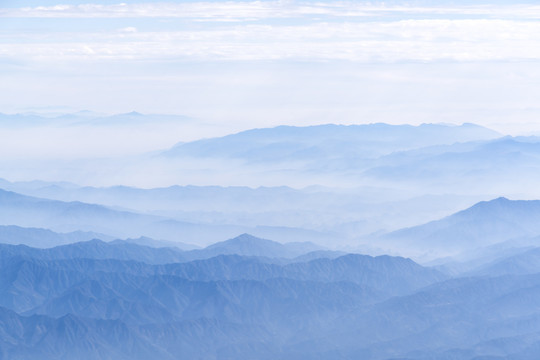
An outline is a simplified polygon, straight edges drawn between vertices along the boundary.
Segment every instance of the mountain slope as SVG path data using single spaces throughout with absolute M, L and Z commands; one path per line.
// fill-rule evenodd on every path
M 339 354 L 344 358 L 394 359 L 478 359 L 519 358 L 518 353 L 529 351 L 537 345 L 540 332 L 540 309 L 537 304 L 540 299 L 540 275 L 517 276 L 466 278 L 445 281 L 420 290 L 415 294 L 390 299 L 370 307 L 358 309 L 339 318 L 328 328 L 315 331 L 306 336 L 314 338 L 304 342 L 300 341 L 290 346 L 307 357 L 320 353 L 327 353 L 339 344 Z
M 507 274 L 519 275 L 540 273 L 540 248 L 534 248 L 519 252 L 519 253 L 497 259 L 487 264 L 481 266 L 469 272 L 470 273 L 475 275 L 494 276 L 506 275 Z
M 72 202 L 65 202 L 28 196 L 0 189 L 0 224 L 45 228 L 58 232 L 65 232 L 82 230 L 107 234 L 116 238 L 138 238 L 142 236 L 157 239 L 183 243 L 193 243 L 199 245 L 207 245 L 226 238 L 232 238 L 242 233 L 251 232 L 269 235 L 288 241 L 305 241 L 309 239 L 332 242 L 336 238 L 333 234 L 300 228 L 277 226 L 251 227 L 238 225 L 195 223 L 175 220 L 165 216 L 150 215 L 127 211 L 115 210 L 101 205 L 89 204 L 76 201 Z M 189 247 L 180 243 L 180 247 Z
M 393 276 L 386 262 L 393 259 L 368 259 L 358 262 L 336 262 L 335 267 L 340 269 L 333 278 L 327 274 L 329 264 L 317 273 L 313 268 L 304 270 L 260 262 L 256 259 L 230 255 L 187 263 L 152 265 L 130 261 L 75 258 L 56 260 L 44 260 L 54 249 L 34 249 L 35 254 L 29 254 L 26 247 L 5 245 L 0 251 L 3 255 L 1 266 L 0 297 L 1 305 L 26 315 L 22 316 L 0 309 L 0 316 L 6 315 L 4 330 L 0 325 L 0 332 L 7 343 L 0 342 L 0 351 L 11 359 L 35 356 L 39 351 L 44 359 L 71 357 L 103 359 L 125 357 L 116 353 L 128 354 L 137 359 L 146 359 L 149 351 L 166 360 L 176 352 L 209 358 L 223 351 L 259 358 L 262 354 L 280 354 L 279 345 L 302 329 L 316 327 L 334 318 L 341 312 L 388 297 L 387 287 L 395 287 L 390 283 L 384 284 L 383 273 Z M 407 267 L 398 266 L 401 276 L 420 278 L 421 266 L 413 265 L 414 271 L 407 275 Z M 351 272 L 374 278 L 368 281 L 350 278 L 354 281 L 346 281 Z M 138 348 L 130 348 L 133 342 L 140 342 L 140 354 L 133 354 Z M 93 349 L 86 354 L 77 355 L 87 345 Z M 61 333 L 48 328 L 57 325 Z M 370 282 L 381 290 L 365 285 Z M 179 341 L 165 341 L 179 336 Z M 243 262 L 247 267 L 236 267 Z M 431 276 L 432 272 L 426 269 L 425 273 Z M 384 265 L 372 266 L 383 261 Z M 90 255 L 92 249 L 85 247 Z
M 446 278 L 440 272 L 420 266 L 409 259 L 385 256 L 372 257 L 365 255 L 350 254 L 334 258 L 318 258 L 307 261 L 296 261 L 277 262 L 264 258 L 235 255 L 222 255 L 191 261 L 189 253 L 170 248 L 153 248 L 120 242 L 105 243 L 96 239 L 88 242 L 78 243 L 47 249 L 38 249 L 25 246 L 0 245 L 0 263 L 10 268 L 14 265 L 17 273 L 21 265 L 44 266 L 49 269 L 87 273 L 103 272 L 110 273 L 119 272 L 138 276 L 161 275 L 172 275 L 196 281 L 229 280 L 266 280 L 274 278 L 285 278 L 304 281 L 337 282 L 346 281 L 368 286 L 390 294 L 401 294 Z
M 417 226 L 396 231 L 382 236 L 377 239 L 379 246 L 393 247 L 411 255 L 432 257 L 452 255 L 491 245 L 515 238 L 530 237 L 540 234 L 540 201 L 509 200 L 505 198 L 498 198 L 493 200 L 479 203 L 467 209 L 440 220 Z
M 161 264 L 185 261 L 186 259 L 182 251 L 176 248 L 157 248 L 129 243 L 125 241 L 117 240 L 107 243 L 97 239 L 92 240 L 63 245 L 47 249 L 39 249 L 33 248 L 23 245 L 16 246 L 0 244 L 0 258 L 6 258 L 12 256 L 29 257 L 44 260 L 77 259 L 78 258 L 130 260 L 144 262 L 150 264 Z
M 99 239 L 108 241 L 113 239 L 111 236 L 99 233 L 78 231 L 67 233 L 57 233 L 47 229 L 35 228 L 25 228 L 12 225 L 0 226 L 0 243 L 17 245 L 22 244 L 33 247 L 46 248 L 67 244 L 95 239 Z
M 497 132 L 472 124 L 464 124 L 460 126 L 450 126 L 434 124 L 423 124 L 419 126 L 379 124 L 345 126 L 344 125 L 324 125 L 304 127 L 282 126 L 265 129 L 254 129 L 223 137 L 179 144 L 162 155 L 167 156 L 214 157 L 227 157 L 243 159 L 252 162 L 299 160 L 331 158 L 344 154 L 370 158 L 397 151 L 434 145 L 447 144 L 477 140 L 493 139 L 500 136 Z
M 369 179 L 387 182 L 395 182 L 397 176 L 402 184 L 421 186 L 430 191 L 449 191 L 464 194 L 479 194 L 487 192 L 502 194 L 519 194 L 525 192 L 528 197 L 536 197 L 540 195 L 534 190 L 539 178 L 538 174 L 540 155 L 540 137 L 504 137 L 498 139 L 451 145 L 430 147 L 395 153 L 380 158 L 373 162 L 362 174 Z
M 226 255 L 184 263 L 151 265 L 132 261 L 81 259 L 44 260 L 13 255 L 2 260 L 0 290 L 0 353 L 10 359 L 40 358 L 147 359 L 151 356 L 166 359 L 178 358 L 178 354 L 192 358 L 235 358 L 240 357 L 263 359 L 286 358 L 315 358 L 324 359 L 347 358 L 385 359 L 394 358 L 421 359 L 436 358 L 471 359 L 477 356 L 506 356 L 533 353 L 540 331 L 540 275 L 466 278 L 446 280 L 433 270 L 424 268 L 407 259 L 354 255 L 282 265 L 260 262 L 257 258 Z M 391 297 L 392 293 L 407 295 Z
M 206 259 L 221 255 L 236 255 L 256 257 L 264 257 L 269 262 L 295 261 L 294 258 L 310 253 L 312 259 L 326 256 L 324 252 L 319 254 L 313 250 L 321 248 L 309 243 L 294 243 L 282 244 L 269 240 L 257 238 L 248 234 L 244 234 L 235 238 L 214 244 L 202 249 L 183 251 L 175 247 L 153 246 L 143 245 L 150 240 L 117 240 L 106 242 L 96 239 L 57 246 L 46 249 L 39 249 L 23 245 L 15 246 L 11 244 L 0 244 L 0 259 L 13 256 L 30 257 L 45 260 L 53 260 L 77 258 L 103 259 L 132 260 L 152 264 L 164 264 L 190 261 L 200 259 Z M 35 237 L 31 237 L 29 242 L 39 242 L 42 231 L 29 233 Z M 161 245 L 158 243 L 149 242 L 154 245 Z M 47 234 L 47 230 L 42 230 Z

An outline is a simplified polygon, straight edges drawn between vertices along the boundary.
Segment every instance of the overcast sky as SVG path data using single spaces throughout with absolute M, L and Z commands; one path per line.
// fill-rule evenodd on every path
M 387 122 L 392 123 L 448 122 L 452 123 L 473 122 L 514 133 L 540 129 L 535 123 L 539 115 L 540 73 L 540 6 L 531 1 L 516 5 L 514 1 L 460 1 L 458 6 L 446 1 L 371 1 L 256 1 L 156 2 L 72 1 L 67 5 L 53 1 L 23 1 L 0 1 L 0 112 L 71 112 L 85 109 L 108 113 L 130 112 L 181 114 L 221 125 L 233 131 L 245 128 L 282 124 L 353 123 Z

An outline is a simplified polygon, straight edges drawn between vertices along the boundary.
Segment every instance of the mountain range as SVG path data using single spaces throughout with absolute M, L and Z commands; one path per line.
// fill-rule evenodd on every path
M 112 231 L 106 221 L 101 228 L 88 223 L 70 227 L 41 223 L 4 223 L 8 225 L 51 228 L 56 231 L 67 232 L 78 230 L 92 231 L 122 238 L 145 236 L 162 240 L 176 241 L 175 234 L 184 233 L 183 242 L 205 245 L 246 232 L 260 237 L 281 238 L 287 241 L 313 241 L 329 247 L 334 242 L 349 244 L 368 234 L 383 233 L 417 225 L 446 216 L 480 201 L 502 196 L 510 198 L 540 198 L 540 192 L 536 191 L 538 160 L 540 156 L 538 137 L 508 137 L 481 126 L 466 123 L 462 125 L 424 124 L 418 126 L 381 124 L 349 125 L 285 126 L 249 130 L 229 135 L 179 143 L 171 148 L 127 158 L 82 160 L 77 163 L 86 168 L 115 169 L 115 174 L 135 179 L 142 171 L 150 184 L 155 177 L 174 184 L 213 183 L 209 186 L 172 185 L 151 188 L 128 186 L 82 186 L 60 181 L 38 182 L 18 182 L 0 181 L 4 189 L 34 197 L 101 205 L 117 211 L 155 217 L 142 219 L 135 231 Z M 142 114 L 127 114 L 126 117 L 145 118 Z M 14 164 L 5 164 L 6 170 Z
M 387 256 L 374 257 L 355 254 L 309 260 L 297 258 L 282 262 L 276 259 L 230 254 L 182 262 L 160 263 L 151 259 L 171 257 L 171 249 L 146 247 L 122 241 L 104 242 L 94 240 L 46 249 L 9 245 L 0 245 L 0 335 L 0 352 L 3 358 L 16 359 L 39 358 L 124 359 L 149 359 L 200 358 L 231 359 L 239 356 L 260 359 L 320 358 L 415 359 L 444 358 L 461 359 L 486 358 L 533 359 L 540 343 L 537 336 L 540 332 L 540 278 L 538 274 L 484 274 L 453 278 L 404 258 Z M 227 247 L 229 251 L 278 246 L 267 241 L 245 235 L 208 248 L 215 249 Z M 174 254 L 188 253 L 175 249 Z
M 323 243 L 342 238 L 353 238 L 378 231 L 387 231 L 421 223 L 427 219 L 434 220 L 449 213 L 451 209 L 459 210 L 485 198 L 476 196 L 436 195 L 410 197 L 389 188 L 362 187 L 347 189 L 341 189 L 316 186 L 300 189 L 283 186 L 254 188 L 234 186 L 174 186 L 162 188 L 144 189 L 124 186 L 104 187 L 83 187 L 68 183 L 46 182 L 11 182 L 0 179 L 0 185 L 6 190 L 29 196 L 69 202 L 75 201 L 103 205 L 115 210 L 142 213 L 189 223 L 205 225 L 233 225 L 260 237 L 282 238 L 288 241 L 318 239 Z M 232 237 L 240 232 L 224 234 Z
M 274 259 L 283 263 L 297 259 L 333 258 L 346 254 L 342 252 L 327 250 L 308 242 L 288 243 L 283 244 L 270 240 L 258 238 L 248 234 L 243 234 L 231 239 L 213 244 L 201 249 L 181 249 L 174 243 L 162 242 L 147 238 L 103 241 L 97 238 L 87 241 L 73 242 L 58 246 L 47 239 L 40 239 L 40 235 L 44 234 L 55 239 L 70 234 L 59 234 L 43 229 L 29 229 L 10 226 L 5 228 L 18 230 L 10 233 L 9 242 L 0 244 L 4 252 L 10 255 L 29 256 L 47 260 L 86 257 L 94 259 L 105 259 L 134 260 L 152 264 L 161 264 L 183 262 L 201 259 L 206 259 L 221 255 L 235 255 Z M 38 250 L 31 245 L 38 241 L 45 249 Z
M 43 170 L 48 181 L 0 181 L 0 292 L 0 359 L 367 359 L 372 360 L 485 359 L 536 359 L 540 350 L 540 200 L 509 200 L 540 198 L 537 188 L 540 139 L 536 137 L 508 137 L 478 125 L 423 124 L 418 126 L 358 125 L 281 126 L 180 143 L 167 149 L 111 159 L 99 158 L 31 163 L 1 160 L 2 177 L 24 179 L 24 169 Z M 0 116 L 0 126 L 14 132 L 35 128 L 64 129 L 71 126 L 105 130 L 109 125 L 121 130 L 138 123 L 148 130 L 155 124 L 192 120 L 130 113 L 113 116 L 85 113 L 45 118 L 32 114 L 16 117 Z M 111 182 L 123 179 L 143 180 L 142 186 L 96 186 L 95 176 Z M 69 164 L 69 174 L 76 174 L 92 187 L 59 180 Z M 165 182 L 151 189 L 154 179 Z
M 103 206 L 78 202 L 66 202 L 32 197 L 7 191 L 0 190 L 0 214 L 4 224 L 17 224 L 0 226 L 0 238 L 5 238 L 5 243 L 23 244 L 41 247 L 49 247 L 72 242 L 97 238 L 107 241 L 117 238 L 130 238 L 132 243 L 137 242 L 142 245 L 159 246 L 173 246 L 186 250 L 195 249 L 190 243 L 206 246 L 227 237 L 231 238 L 242 233 L 253 233 L 259 237 L 279 239 L 283 244 L 261 245 L 260 249 L 249 249 L 248 255 L 284 258 L 291 258 L 324 248 L 333 250 L 342 249 L 345 234 L 319 232 L 307 229 L 269 226 L 246 227 L 231 225 L 198 224 L 180 221 L 161 216 L 118 210 Z M 349 245 L 349 249 L 355 248 L 374 253 L 404 254 L 423 262 L 449 256 L 460 257 L 465 260 L 471 251 L 511 241 L 520 241 L 519 246 L 535 246 L 535 241 L 529 239 L 540 235 L 540 206 L 538 201 L 511 200 L 502 197 L 493 200 L 480 202 L 464 210 L 435 221 L 391 232 L 359 236 L 354 246 Z M 204 249 L 202 257 L 230 253 L 243 254 L 241 241 L 237 239 L 232 250 L 219 250 L 217 245 Z M 192 255 L 202 250 L 193 250 Z M 150 237 L 145 240 L 140 235 Z
M 280 238 L 286 241 L 296 240 L 301 242 L 314 240 L 320 243 L 330 242 L 336 238 L 332 234 L 306 229 L 282 226 L 257 226 L 253 227 L 236 225 L 196 223 L 176 220 L 168 217 L 141 213 L 133 211 L 119 210 L 104 206 L 76 201 L 67 202 L 23 195 L 0 189 L 0 224 L 28 227 L 45 228 L 58 232 L 66 232 L 81 231 L 105 234 L 107 238 L 137 238 L 144 236 L 158 240 L 165 240 L 175 242 L 180 248 L 189 248 L 191 243 L 198 245 L 207 245 L 223 239 L 225 237 L 232 237 L 242 233 L 250 232 L 260 236 Z
M 276 344 L 286 343 L 303 329 L 326 323 L 344 311 L 377 302 L 397 294 L 404 294 L 446 278 L 440 272 L 422 267 L 407 259 L 353 255 L 280 264 L 259 258 L 236 255 L 221 255 L 203 260 L 157 265 L 136 261 L 142 253 L 165 257 L 170 256 L 170 249 L 150 248 L 123 242 L 106 243 L 91 241 L 46 249 L 29 248 L 24 246 L 4 245 L 0 247 L 0 267 L 3 275 L 0 282 L 0 312 L 2 320 L 0 353 L 9 358 L 22 358 L 40 355 L 44 359 L 78 357 L 85 358 L 126 358 L 147 359 L 153 354 L 163 359 L 174 358 L 179 351 L 186 356 L 198 358 L 218 357 L 225 358 L 238 353 L 260 357 L 267 348 L 274 354 L 279 353 Z M 238 243 L 253 248 L 259 240 L 245 235 Z M 182 341 L 171 341 L 180 336 Z M 274 339 L 269 349 L 269 339 Z M 109 255 L 103 254 L 108 247 Z
M 60 233 L 54 232 L 48 229 L 36 228 L 25 228 L 13 225 L 4 225 L 0 227 L 0 243 L 7 244 L 15 244 L 13 245 L 23 244 L 34 247 L 41 248 L 45 248 L 95 239 L 101 239 L 105 241 L 113 240 L 113 238 L 107 235 L 93 232 L 76 231 L 68 233 Z
M 294 162 L 326 158 L 332 158 L 345 155 L 352 159 L 369 159 L 396 152 L 444 144 L 493 139 L 500 137 L 500 133 L 472 124 L 464 124 L 460 126 L 450 126 L 435 124 L 423 124 L 419 126 L 381 124 L 355 125 L 344 126 L 331 124 L 305 127 L 279 126 L 274 128 L 249 130 L 219 138 L 201 140 L 188 143 L 181 143 L 163 153 L 163 156 L 216 157 L 226 157 L 243 159 L 251 163 L 294 161 Z

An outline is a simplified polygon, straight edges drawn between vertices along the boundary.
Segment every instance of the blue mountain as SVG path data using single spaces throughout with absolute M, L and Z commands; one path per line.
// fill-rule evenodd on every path
M 304 242 L 308 239 L 313 239 L 331 241 L 336 238 L 332 234 L 292 227 L 274 226 L 252 227 L 240 225 L 196 223 L 176 220 L 171 217 L 146 214 L 133 211 L 117 210 L 106 206 L 75 201 L 70 202 L 34 197 L 0 189 L 0 224 L 28 227 L 46 228 L 56 232 L 64 232 L 83 231 L 107 234 L 109 238 L 137 238 L 144 237 L 178 243 L 176 246 L 184 249 L 195 248 L 189 243 L 196 243 L 200 245 L 214 243 L 225 238 L 230 238 L 249 231 L 272 237 L 276 236 L 285 241 L 297 241 Z
M 352 254 L 331 258 L 278 262 L 259 257 L 231 254 L 184 262 L 150 264 L 148 259 L 187 254 L 177 249 L 159 249 L 118 241 L 107 243 L 98 240 L 44 249 L 7 245 L 0 246 L 0 350 L 1 358 L 18 359 L 40 358 L 123 359 L 174 359 L 179 357 L 229 359 L 240 357 L 262 359 L 318 358 L 413 359 L 534 358 L 540 331 L 540 274 L 450 278 L 432 269 L 421 266 L 409 259 L 387 256 L 374 257 Z M 263 245 L 281 251 L 274 243 L 245 236 L 210 247 L 254 251 Z
M 281 126 L 273 128 L 249 130 L 219 138 L 208 139 L 187 143 L 181 143 L 170 150 L 163 153 L 163 156 L 172 157 L 184 156 L 195 157 L 239 158 L 251 162 L 265 162 L 310 160 L 331 158 L 335 160 L 336 156 L 342 158 L 344 153 L 351 158 L 369 159 L 394 152 L 434 145 L 449 144 L 478 140 L 484 140 L 498 138 L 499 134 L 491 130 L 472 124 L 464 124 L 460 126 L 451 126 L 435 124 L 423 124 L 419 126 L 378 124 L 342 126 L 329 124 L 305 127 Z
M 13 225 L 3 226 L 0 225 L 0 243 L 17 245 L 22 244 L 34 247 L 43 248 L 47 248 L 65 244 L 86 241 L 94 239 L 113 240 L 113 238 L 107 235 L 98 233 L 90 232 L 77 231 L 66 233 L 57 233 L 47 229 L 37 228 L 25 228 Z
M 414 294 L 402 297 L 397 297 L 345 314 L 334 321 L 332 325 L 308 335 L 291 345 L 288 350 L 309 357 L 324 354 L 321 358 L 330 359 L 332 355 L 344 358 L 393 359 L 490 359 L 503 358 L 514 359 L 523 358 L 530 359 L 540 343 L 537 336 L 540 332 L 540 311 L 537 305 L 540 298 L 540 276 L 536 274 L 525 276 L 481 277 L 454 279 L 438 283 L 420 290 Z
M 497 276 L 509 274 L 517 275 L 528 274 L 535 274 L 540 273 L 540 248 L 536 247 L 531 249 L 528 248 L 521 251 L 514 251 L 518 253 L 507 256 L 502 256 L 486 264 L 481 265 L 469 271 L 469 274 L 489 276 Z M 535 238 L 537 242 L 540 238 Z
M 520 193 L 515 185 L 519 183 L 522 190 L 532 186 L 538 181 L 537 165 L 540 158 L 540 137 L 507 137 L 489 140 L 434 146 L 393 153 L 379 158 L 369 164 L 362 172 L 363 176 L 374 181 L 385 181 L 394 182 L 398 177 L 401 184 L 421 186 L 431 191 L 480 194 L 487 193 Z
M 10 358 L 31 358 L 36 356 L 45 359 L 77 357 L 99 359 L 122 358 L 149 359 L 149 353 L 164 359 L 176 358 L 178 352 L 196 357 L 235 356 L 243 354 L 249 357 L 274 356 L 282 353 L 277 344 L 286 343 L 303 329 L 317 328 L 340 314 L 387 298 L 393 294 L 407 293 L 445 278 L 439 272 L 421 267 L 408 259 L 351 255 L 333 259 L 317 259 L 305 262 L 283 264 L 269 263 L 256 257 L 225 255 L 190 262 L 153 265 L 132 260 L 141 258 L 141 253 L 169 256 L 168 249 L 157 249 L 121 242 L 106 243 L 96 240 L 47 249 L 41 249 L 10 245 L 0 246 L 0 353 Z M 122 261 L 108 256 L 128 258 Z
M 511 200 L 502 197 L 493 200 L 480 202 L 469 208 L 442 219 L 425 224 L 392 232 L 381 236 L 378 240 L 381 246 L 394 247 L 418 256 L 426 255 L 432 257 L 454 255 L 517 238 L 530 237 L 540 235 L 540 200 Z
M 235 254 L 240 255 L 265 257 L 274 258 L 293 258 L 311 252 L 322 249 L 321 247 L 308 242 L 300 243 L 288 243 L 282 244 L 271 240 L 263 239 L 247 234 L 243 234 L 232 239 L 220 242 L 210 245 L 203 249 L 190 251 L 188 255 L 193 259 L 198 258 L 207 258 L 219 255 Z

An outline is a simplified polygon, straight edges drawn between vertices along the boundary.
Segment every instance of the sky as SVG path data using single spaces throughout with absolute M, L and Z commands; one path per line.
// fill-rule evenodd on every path
M 516 132 L 530 129 L 538 114 L 537 95 L 540 89 L 540 5 L 533 2 L 517 4 L 509 1 L 389 1 L 385 2 L 339 1 L 257 1 L 155 2 L 73 1 L 66 3 L 47 1 L 0 1 L 0 112 L 67 112 L 87 110 L 109 113 L 130 112 L 178 114 L 230 126 L 230 131 L 244 128 L 289 124 L 386 122 L 390 123 L 461 122 L 468 121 Z
M 80 0 L 67 2 L 26 0 L 0 1 L 0 114 L 36 113 L 50 116 L 87 110 L 103 114 L 114 114 L 135 111 L 146 114 L 174 114 L 188 117 L 190 121 L 151 123 L 139 126 L 44 126 L 0 129 L 0 153 L 9 169 L 20 168 L 19 180 L 28 177 L 28 169 L 36 169 L 36 163 L 20 162 L 25 158 L 45 165 L 44 160 L 119 157 L 166 149 L 178 142 L 223 135 L 251 128 L 290 125 L 389 123 L 394 124 L 449 123 L 458 124 L 470 122 L 486 126 L 505 134 L 540 134 L 538 95 L 540 91 L 540 5 L 535 1 L 371 1 L 201 1 L 127 2 Z

